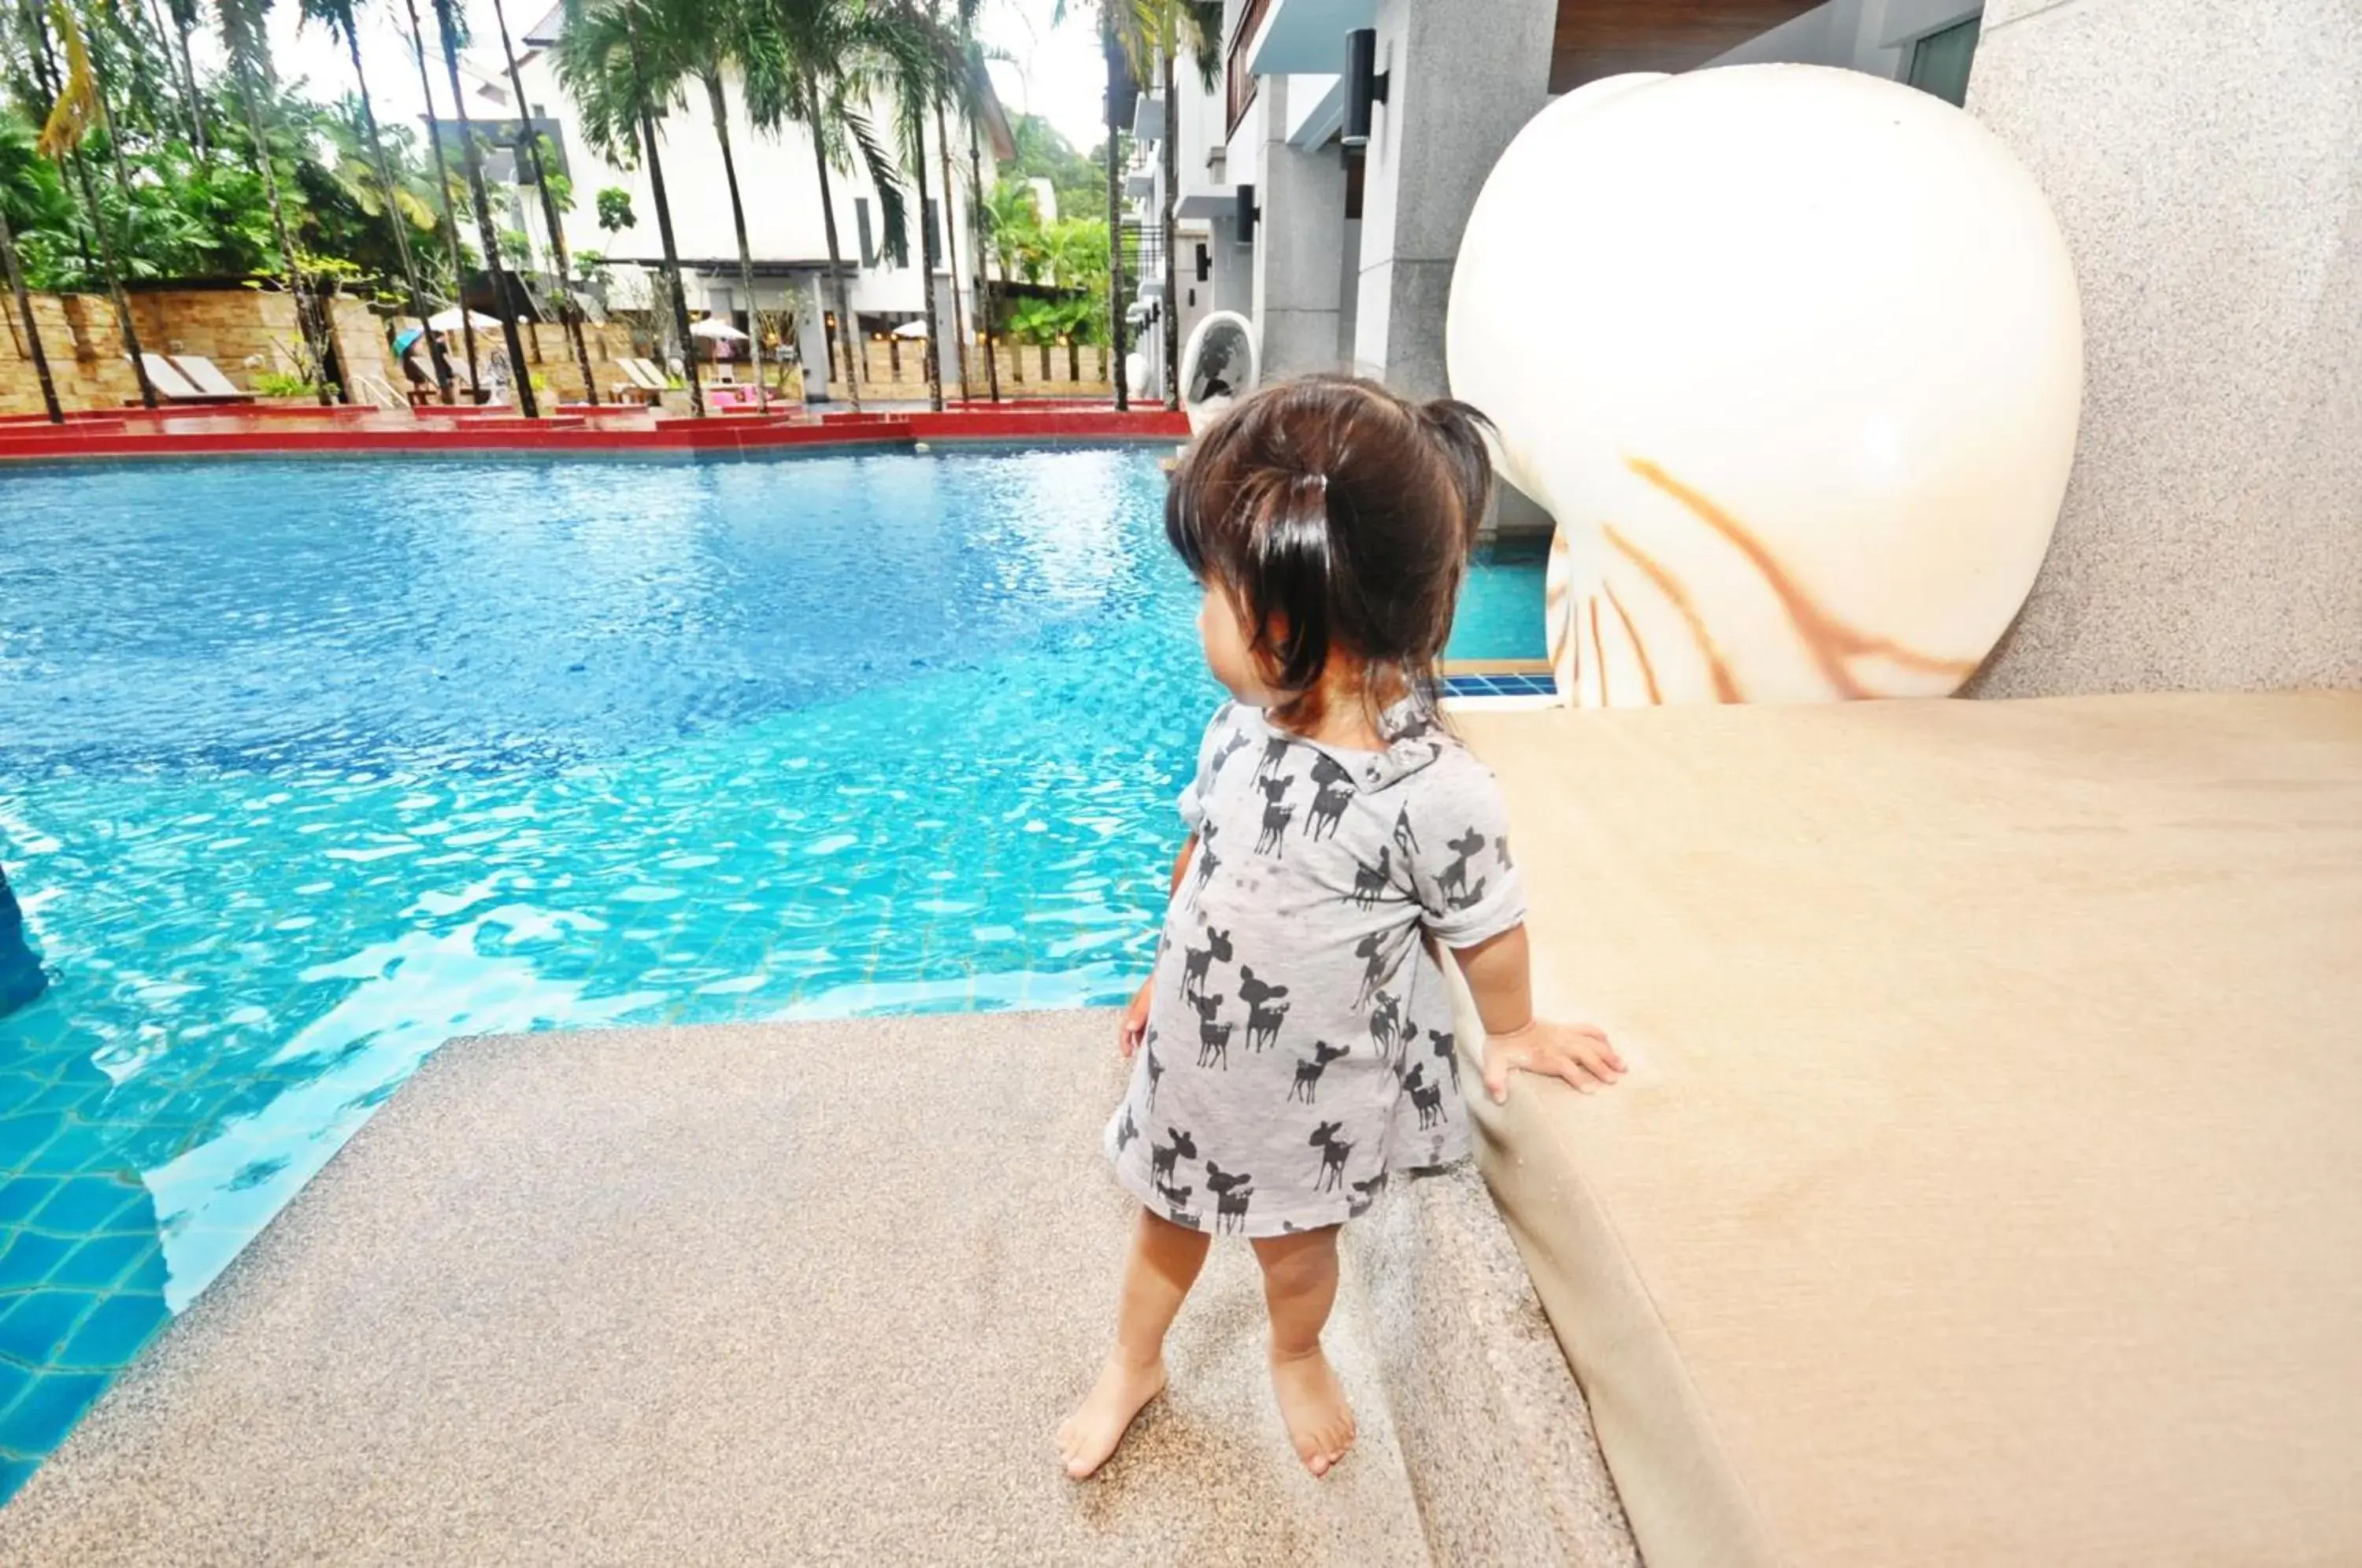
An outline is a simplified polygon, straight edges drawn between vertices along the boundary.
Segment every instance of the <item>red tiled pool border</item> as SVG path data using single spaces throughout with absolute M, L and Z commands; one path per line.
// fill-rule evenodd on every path
M 51 425 L 39 416 L 0 415 L 0 466 L 13 461 L 385 454 L 716 453 L 970 442 L 1178 441 L 1187 438 L 1187 417 L 1158 409 L 1120 413 L 1106 408 L 982 406 L 944 412 L 833 414 L 821 418 L 734 414 L 705 418 L 658 418 L 638 427 L 620 427 L 621 412 L 568 406 L 543 421 L 526 421 L 506 411 L 433 409 L 421 417 L 366 409 L 292 407 L 189 408 L 71 415 L 64 425 Z

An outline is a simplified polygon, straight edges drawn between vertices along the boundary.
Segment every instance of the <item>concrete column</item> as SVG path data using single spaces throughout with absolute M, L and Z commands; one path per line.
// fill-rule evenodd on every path
M 1257 203 L 1263 213 L 1253 246 L 1253 298 L 1264 380 L 1341 368 L 1338 348 L 1341 298 L 1338 259 L 1344 237 L 1345 174 L 1337 149 L 1301 151 L 1285 141 L 1286 80 L 1276 76 L 1263 81 L 1264 140 L 1258 153 Z
M 804 371 L 805 396 L 808 403 L 830 402 L 832 392 L 828 377 L 830 356 L 826 320 L 832 291 L 824 286 L 824 274 L 816 272 L 807 275 L 799 285 L 797 345 Z
M 1236 223 L 1230 217 L 1210 220 L 1209 246 L 1211 264 L 1210 295 L 1212 309 L 1251 315 L 1254 304 L 1254 276 L 1251 251 L 1238 243 Z
M 2025 609 L 1972 689 L 1988 697 L 2169 689 L 2362 686 L 2362 7 L 2339 0 L 1988 0 L 1967 105 L 2025 161 L 2050 197 L 2076 264 L 2086 326 L 2087 387 L 2077 458 L 2054 543 Z
M 942 341 L 940 351 L 940 373 L 947 401 L 956 401 L 959 395 L 961 363 L 967 348 L 958 333 L 959 317 L 966 313 L 966 301 L 957 289 L 956 281 L 946 272 L 933 278 L 935 316 Z M 954 310 L 955 298 L 959 299 L 960 312 Z M 972 385 L 971 390 L 981 395 L 980 388 Z
M 1460 0 L 1382 0 L 1376 17 L 1378 69 L 1389 72 L 1388 102 L 1376 107 L 1365 175 L 1352 360 L 1358 372 L 1382 379 L 1400 393 L 1423 399 L 1446 393 L 1444 328 L 1453 264 L 1469 213 L 1489 171 L 1515 133 L 1545 105 L 1557 0 L 1488 0 L 1478 26 Z

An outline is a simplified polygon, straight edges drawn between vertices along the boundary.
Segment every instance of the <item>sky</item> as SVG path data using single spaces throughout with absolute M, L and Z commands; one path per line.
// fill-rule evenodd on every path
M 986 0 L 978 29 L 988 50 L 1009 57 L 991 65 L 996 87 L 1010 111 L 1043 115 L 1080 150 L 1101 139 L 1103 72 L 1091 8 L 1081 0 L 1069 0 L 1069 14 L 1063 25 L 1052 25 L 1058 0 Z M 361 8 L 362 50 L 380 117 L 414 120 L 424 111 L 399 0 L 381 0 Z M 270 13 L 273 56 L 283 77 L 308 79 L 310 96 L 330 100 L 350 89 L 350 65 L 343 47 L 319 27 L 299 28 L 298 7 L 284 0 Z M 461 0 L 479 46 L 470 58 L 496 72 L 502 68 L 491 0 Z M 553 0 L 503 0 L 513 37 L 536 22 Z M 438 103 L 449 113 L 441 65 L 428 21 L 430 59 Z M 425 0 L 418 0 L 422 16 L 432 16 Z

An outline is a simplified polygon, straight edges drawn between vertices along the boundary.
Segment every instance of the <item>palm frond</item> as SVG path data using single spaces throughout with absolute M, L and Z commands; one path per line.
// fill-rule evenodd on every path
M 883 231 L 883 248 L 898 266 L 909 262 L 910 229 L 908 202 L 901 186 L 901 174 L 865 113 L 848 108 L 841 116 L 847 134 L 858 152 L 860 160 L 879 199 Z
M 325 27 L 334 39 L 341 43 L 353 39 L 357 28 L 355 0 L 299 0 L 298 9 L 302 24 L 318 23 Z
M 81 147 L 92 128 L 105 116 L 99 84 L 86 40 L 76 17 L 62 0 L 51 0 L 50 24 L 58 36 L 64 50 L 66 77 L 37 142 L 37 150 L 53 160 Z
M 215 0 L 217 22 L 223 45 L 235 72 L 246 82 L 268 83 L 273 77 L 267 31 L 268 0 Z

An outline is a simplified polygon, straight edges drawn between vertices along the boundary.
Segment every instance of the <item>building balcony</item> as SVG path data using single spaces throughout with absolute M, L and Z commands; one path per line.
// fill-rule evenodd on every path
M 1241 14 L 1227 48 L 1228 125 L 1234 131 L 1255 95 L 1257 77 L 1277 74 L 1336 74 L 1344 70 L 1346 33 L 1375 25 L 1376 0 L 1251 0 Z
M 1163 95 L 1143 93 L 1137 100 L 1131 131 L 1136 141 L 1144 145 L 1158 142 L 1165 133 L 1166 118 Z

